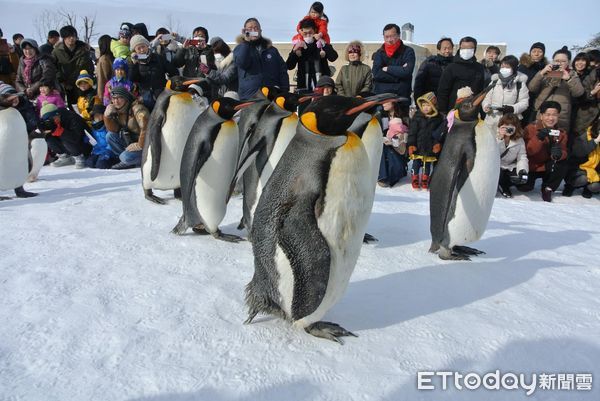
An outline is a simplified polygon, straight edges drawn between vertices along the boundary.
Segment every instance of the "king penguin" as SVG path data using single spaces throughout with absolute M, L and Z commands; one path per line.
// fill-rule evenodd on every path
M 175 190 L 175 197 L 179 197 L 180 179 L 179 173 L 183 149 L 193 125 L 197 118 L 208 106 L 206 98 L 202 96 L 204 91 L 195 84 L 201 83 L 198 79 L 183 81 L 181 77 L 175 77 L 167 82 L 167 87 L 158 97 L 149 121 L 142 156 L 142 185 L 146 199 L 159 204 L 165 204 L 164 199 L 154 195 L 152 189 L 167 190 Z
M 25 121 L 19 112 L 13 107 L 17 94 L 10 94 L 0 96 L 0 190 L 14 190 L 16 196 L 21 198 L 36 196 L 37 193 L 28 192 L 24 190 L 23 185 L 27 178 L 29 171 L 29 164 L 28 135 Z M 5 197 L 0 197 L 0 200 L 6 200 L 11 198 Z
M 255 274 L 246 288 L 246 302 L 249 308 L 248 324 L 259 313 L 273 314 L 291 322 L 295 327 L 302 328 L 309 334 L 343 343 L 340 337 L 355 335 L 336 324 L 319 320 L 343 295 L 358 257 L 371 208 L 371 200 L 375 189 L 372 183 L 369 160 L 363 144 L 357 135 L 347 131 L 356 115 L 374 104 L 361 99 L 333 95 L 321 98 L 311 103 L 300 118 L 296 133 L 264 188 L 257 206 L 252 227 L 252 244 L 255 261 Z
M 296 112 L 300 104 L 312 99 L 312 96 L 304 96 L 292 93 L 280 93 L 266 109 L 258 122 L 254 131 L 247 141 L 248 153 L 254 156 L 253 161 L 245 170 L 242 177 L 243 183 L 243 217 L 239 227 L 245 227 L 250 234 L 252 225 L 252 217 L 263 188 L 290 142 L 295 135 L 298 122 L 298 116 Z
M 237 162 L 239 143 L 239 137 L 238 126 L 232 119 L 235 113 L 243 108 L 252 104 L 252 102 L 240 102 L 230 98 L 223 97 L 213 101 L 207 109 L 198 117 L 193 125 L 184 148 L 180 171 L 183 214 L 172 232 L 178 234 L 183 234 L 188 227 L 193 227 L 195 232 L 212 234 L 216 238 L 233 242 L 241 241 L 241 237 L 221 233 L 218 227 L 224 217 Z
M 437 252 L 440 259 L 461 260 L 470 260 L 469 255 L 477 255 L 484 252 L 463 245 L 478 240 L 483 234 L 490 216 L 499 178 L 500 159 L 494 134 L 478 119 L 479 105 L 490 88 L 488 87 L 480 94 L 467 98 L 456 107 L 454 122 L 446 136 L 441 153 L 433 173 L 430 185 L 430 230 L 432 238 L 430 252 Z

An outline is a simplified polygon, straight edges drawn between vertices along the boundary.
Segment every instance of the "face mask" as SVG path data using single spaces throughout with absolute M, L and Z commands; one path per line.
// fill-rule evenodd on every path
M 306 44 L 312 44 L 314 42 L 314 38 L 312 37 L 305 37 L 304 40 Z
M 510 68 L 500 68 L 500 75 L 505 78 L 510 76 L 511 74 L 512 76 L 512 69 Z
M 459 52 L 460 57 L 464 60 L 469 60 L 473 57 L 475 50 L 473 49 L 460 49 Z

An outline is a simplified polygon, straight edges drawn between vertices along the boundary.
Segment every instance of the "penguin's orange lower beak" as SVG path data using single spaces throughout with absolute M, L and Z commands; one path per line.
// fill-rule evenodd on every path
M 234 105 L 234 110 L 238 111 L 255 103 L 254 101 L 246 101 L 248 102 L 241 103 L 235 106 Z
M 185 81 L 184 80 L 183 85 L 188 86 L 193 84 L 197 84 L 201 81 L 198 79 L 194 79 L 192 80 Z

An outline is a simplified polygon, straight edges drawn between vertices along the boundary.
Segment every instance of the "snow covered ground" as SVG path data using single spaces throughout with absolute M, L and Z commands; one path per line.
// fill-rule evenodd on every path
M 106 171 L 43 167 L 39 181 L 25 187 L 40 194 L 37 198 L 0 201 L 0 400 L 108 400 L 165 401 L 222 400 L 600 400 L 600 199 L 556 198 L 552 204 L 543 203 L 537 193 L 509 200 L 496 199 L 486 234 L 474 246 L 488 253 L 469 262 L 444 262 L 427 252 L 429 245 L 428 195 L 403 185 L 390 189 L 378 189 L 368 231 L 380 239 L 378 244 L 364 246 L 345 296 L 325 317 L 355 332 L 359 338 L 348 338 L 343 346 L 299 332 L 280 320 L 264 317 L 249 326 L 241 325 L 247 314 L 242 293 L 254 270 L 250 243 L 230 244 L 190 233 L 179 238 L 169 233 L 181 214 L 181 202 L 171 199 L 165 207 L 144 200 L 138 170 Z M 440 377 L 432 381 L 436 390 L 417 390 L 417 371 L 451 371 L 483 374 L 494 372 L 524 374 L 529 383 L 533 374 L 593 374 L 592 390 L 537 390 L 527 398 L 525 390 L 441 389 Z M 241 199 L 234 198 L 221 228 L 233 234 L 241 213 Z

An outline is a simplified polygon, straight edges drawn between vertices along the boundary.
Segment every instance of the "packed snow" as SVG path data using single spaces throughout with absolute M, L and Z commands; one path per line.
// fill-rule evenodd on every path
M 429 207 L 427 191 L 413 191 L 406 182 L 394 188 L 378 189 L 367 232 L 379 238 L 378 244 L 364 245 L 345 296 L 324 317 L 356 333 L 359 338 L 347 337 L 344 345 L 311 336 L 278 319 L 262 316 L 250 325 L 242 325 L 248 314 L 242 295 L 254 271 L 251 243 L 232 244 L 190 232 L 180 237 L 170 233 L 181 213 L 181 204 L 169 192 L 155 191 L 170 200 L 167 206 L 153 204 L 143 198 L 139 171 L 77 170 L 72 167 L 43 167 L 39 181 L 24 186 L 27 190 L 40 193 L 36 198 L 16 199 L 10 190 L 0 192 L 15 199 L 0 202 L 0 400 L 129 400 L 134 401 L 251 400 L 600 400 L 600 199 L 555 197 L 553 204 L 542 202 L 538 192 L 495 201 L 486 234 L 473 246 L 488 253 L 467 262 L 446 262 L 429 253 Z M 525 389 L 442 389 L 439 375 L 433 378 L 434 390 L 418 390 L 418 371 L 486 374 L 498 370 L 500 374 L 524 374 L 529 384 L 532 374 L 572 374 L 585 381 L 592 374 L 591 390 L 580 382 L 571 390 L 545 390 L 539 387 L 528 397 Z M 241 198 L 233 198 L 221 228 L 225 233 L 246 234 L 235 230 L 241 216 Z

